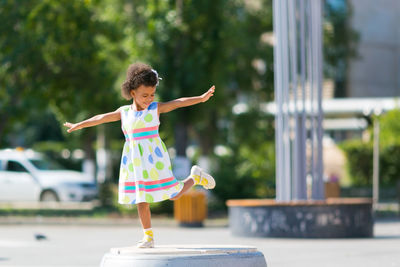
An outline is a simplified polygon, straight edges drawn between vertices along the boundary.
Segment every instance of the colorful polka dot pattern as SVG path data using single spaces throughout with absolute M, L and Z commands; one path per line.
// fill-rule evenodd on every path
M 159 118 L 158 117 L 158 104 L 154 102 L 146 109 L 139 112 L 132 110 L 131 106 L 120 107 L 121 113 L 122 129 L 125 135 L 126 141 L 122 152 L 119 183 L 119 203 L 124 204 L 136 204 L 142 202 L 152 203 L 169 199 L 177 195 L 183 189 L 183 183 L 176 180 L 173 175 L 170 159 L 165 145 L 158 135 Z

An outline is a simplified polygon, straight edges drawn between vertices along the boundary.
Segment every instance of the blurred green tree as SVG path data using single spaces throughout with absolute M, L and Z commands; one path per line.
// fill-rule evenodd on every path
M 0 4 L 0 15 L 2 19 L 0 26 L 0 126 L 0 142 L 4 143 L 6 132 L 10 131 L 12 125 L 20 121 L 25 122 L 30 110 L 36 110 L 36 107 L 46 107 L 46 101 L 41 96 L 42 85 L 40 80 L 33 78 L 43 71 L 43 61 L 38 55 L 38 47 L 32 46 L 33 35 L 27 30 L 26 21 L 29 13 L 36 5 L 32 2 L 26 2 L 18 4 L 13 1 L 2 1 Z
M 233 105 L 238 101 L 238 97 L 248 94 L 259 101 L 271 100 L 273 80 L 266 77 L 272 77 L 272 49 L 271 45 L 262 41 L 261 34 L 272 31 L 272 24 L 271 1 L 255 1 L 256 5 L 243 1 L 212 0 L 198 1 L 184 0 L 155 1 L 139 2 L 122 1 L 119 9 L 128 23 L 126 32 L 132 33 L 134 38 L 130 39 L 135 50 L 139 50 L 143 54 L 134 56 L 151 63 L 164 78 L 162 82 L 158 93 L 162 101 L 166 101 L 183 96 L 200 95 L 214 83 L 216 86 L 216 93 L 211 103 L 176 111 L 161 120 L 167 122 L 163 128 L 166 136 L 167 142 L 175 144 L 178 155 L 185 156 L 189 139 L 194 139 L 201 148 L 201 154 L 208 156 L 212 154 L 216 143 L 225 141 L 219 131 L 231 112 Z M 257 59 L 263 65 L 260 71 L 253 64 Z
M 90 1 L 45 0 L 43 1 L 1 1 L 0 6 L 0 13 L 5 23 L 0 26 L 0 83 L 6 90 L 1 92 L 6 95 L 0 99 L 1 110 L 0 135 L 4 133 L 6 126 L 11 118 L 21 121 L 31 119 L 30 111 L 44 112 L 49 106 L 59 121 L 78 121 L 98 113 L 114 110 L 119 106 L 119 99 L 114 87 L 116 72 L 109 64 L 113 62 L 110 58 L 121 57 L 122 52 L 107 45 L 111 42 L 117 42 L 122 36 L 115 24 L 108 23 L 98 18 Z M 89 157 L 93 159 L 93 143 L 96 134 L 92 128 L 75 134 L 75 142 L 84 147 Z
M 232 116 L 229 130 L 227 133 L 225 146 L 229 148 L 224 154 L 215 158 L 216 163 L 219 167 L 215 175 L 220 186 L 215 187 L 213 192 L 218 198 L 224 202 L 230 198 L 263 198 L 267 197 L 271 198 L 275 196 L 275 152 L 273 116 L 261 113 L 256 109 L 252 109 L 247 112 Z
M 240 191 L 221 192 L 220 195 L 244 196 L 243 192 L 251 192 L 253 183 L 249 180 L 258 179 L 255 187 L 260 188 L 263 183 L 273 186 L 273 124 L 272 118 L 261 114 L 258 104 L 273 100 L 273 50 L 271 45 L 272 29 L 272 0 L 201 0 L 151 0 L 147 1 L 113 0 L 93 0 L 79 1 L 53 0 L 13 1 L 0 1 L 0 14 L 4 22 L 0 26 L 0 86 L 6 90 L 0 90 L 0 143 L 5 144 L 3 136 L 15 123 L 40 118 L 48 106 L 60 122 L 67 120 L 78 121 L 95 114 L 113 110 L 121 105 L 118 91 L 128 65 L 134 61 L 142 60 L 151 63 L 164 78 L 158 91 L 161 102 L 184 96 L 200 95 L 213 84 L 217 86 L 215 98 L 206 104 L 179 110 L 163 118 L 163 134 L 168 145 L 175 143 L 178 155 L 184 155 L 189 142 L 194 142 L 201 147 L 201 155 L 212 155 L 216 144 L 223 144 L 233 151 L 231 155 L 222 156 L 216 162 L 220 171 L 228 172 L 226 183 L 238 181 L 233 187 Z M 325 61 L 330 77 L 336 77 L 335 68 L 341 65 L 351 53 L 353 39 L 351 32 L 342 33 L 346 26 L 343 21 L 349 13 L 328 4 L 324 32 L 329 35 L 324 38 Z M 69 136 L 68 140 L 79 146 L 84 145 L 86 151 L 92 151 L 95 129 L 88 129 Z M 249 108 L 245 114 L 232 114 L 232 107 L 239 102 L 247 104 Z M 268 196 L 272 193 L 266 189 L 255 189 L 257 196 Z M 110 127 L 111 138 L 120 136 L 120 130 L 115 127 Z M 248 188 L 244 189 L 241 179 L 248 179 Z
M 400 109 L 396 107 L 396 109 L 390 111 L 384 114 L 379 118 L 380 120 L 381 131 L 380 134 L 380 141 L 382 146 L 385 147 L 392 146 L 390 145 L 400 144 L 400 119 L 399 121 L 400 113 Z
M 382 115 L 378 118 L 380 122 L 380 150 L 379 165 L 380 163 L 379 173 L 380 185 L 386 187 L 394 186 L 398 183 L 400 183 L 400 166 L 398 163 L 400 159 L 400 124 L 398 118 L 400 115 L 400 109 L 394 109 Z M 372 186 L 373 160 L 373 126 L 368 129 L 371 138 L 366 142 L 359 140 L 349 140 L 342 143 L 340 147 L 345 151 L 348 162 L 347 167 L 350 177 L 353 186 Z
M 324 33 L 323 38 L 324 70 L 325 78 L 331 78 L 334 82 L 334 97 L 347 97 L 346 89 L 348 66 L 348 60 L 353 57 L 357 57 L 357 45 L 359 38 L 359 34 L 353 29 L 351 27 L 349 22 L 352 16 L 353 9 L 350 1 L 340 0 L 325 0 L 324 5 L 324 18 L 323 29 Z

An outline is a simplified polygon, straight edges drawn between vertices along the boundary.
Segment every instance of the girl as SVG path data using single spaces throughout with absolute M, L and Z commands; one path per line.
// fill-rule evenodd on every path
M 169 199 L 175 200 L 193 186 L 199 184 L 208 189 L 215 188 L 215 181 L 212 176 L 208 174 L 196 165 L 191 168 L 190 176 L 182 182 L 176 180 L 172 173 L 170 158 L 165 145 L 158 135 L 159 119 L 159 114 L 169 112 L 175 109 L 205 102 L 214 94 L 215 87 L 213 86 L 206 92 L 200 96 L 181 98 L 164 103 L 153 102 L 155 93 L 159 80 L 157 72 L 148 65 L 141 63 L 136 63 L 129 66 L 126 79 L 122 86 L 122 96 L 128 100 L 133 99 L 133 103 L 119 108 L 113 112 L 97 115 L 89 119 L 76 123 L 65 122 L 64 126 L 69 127 L 68 132 L 109 122 L 121 120 L 122 128 L 126 140 L 122 154 L 119 181 L 119 196 L 118 203 L 123 204 L 137 204 L 140 220 L 143 228 L 144 236 L 138 243 L 137 248 L 154 248 L 154 240 L 151 225 L 151 216 L 149 203 L 157 202 Z

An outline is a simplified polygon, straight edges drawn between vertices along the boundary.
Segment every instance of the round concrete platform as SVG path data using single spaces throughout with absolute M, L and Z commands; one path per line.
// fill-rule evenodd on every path
M 171 266 L 176 267 L 220 267 L 224 266 L 235 267 L 266 267 L 267 265 L 263 254 L 254 247 L 242 246 L 233 246 L 229 247 L 225 245 L 171 245 L 167 246 L 159 246 L 149 249 L 139 249 L 135 247 L 112 248 L 109 253 L 104 254 L 100 267 L 138 267 L 142 266 L 151 267 Z

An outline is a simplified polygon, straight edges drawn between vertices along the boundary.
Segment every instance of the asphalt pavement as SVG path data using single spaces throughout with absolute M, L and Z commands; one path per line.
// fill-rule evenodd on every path
M 350 267 L 361 266 L 365 267 L 380 266 L 400 267 L 400 219 L 376 221 L 374 229 L 375 238 L 337 239 L 245 238 L 232 236 L 223 219 L 217 222 L 209 221 L 204 228 L 180 228 L 170 219 L 155 219 L 153 223 L 156 245 L 230 245 L 244 245 L 257 247 L 265 256 L 268 266 L 284 267 L 289 266 L 303 267 L 330 266 Z M 4 217 L 0 222 L 0 266 L 99 266 L 102 257 L 110 248 L 132 246 L 143 236 L 137 219 L 129 219 L 105 221 L 93 220 L 78 220 L 70 219 L 61 224 L 62 220 L 25 220 L 21 218 L 7 221 Z

